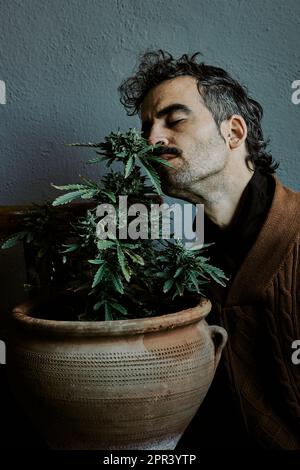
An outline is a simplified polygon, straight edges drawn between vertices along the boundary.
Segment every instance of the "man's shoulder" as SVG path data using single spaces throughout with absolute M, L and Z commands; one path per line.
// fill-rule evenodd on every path
M 285 186 L 278 178 L 274 178 L 276 183 L 274 196 L 267 220 L 269 221 L 268 228 L 268 235 L 273 241 L 273 250 L 275 250 L 282 262 L 284 258 L 290 258 L 294 251 L 295 248 L 298 254 L 298 247 L 300 244 L 300 192 L 294 190 Z
M 282 194 L 285 194 L 286 197 L 290 198 L 300 198 L 300 191 L 297 191 L 291 188 L 286 185 L 280 180 L 278 176 L 274 176 L 275 184 L 275 191 L 281 190 L 279 191 L 281 192 L 282 190 Z
M 271 206 L 271 212 L 278 216 L 282 217 L 282 220 L 290 220 L 294 224 L 298 222 L 300 226 L 300 192 L 294 190 L 286 186 L 275 176 L 275 190 L 274 195 L 273 202 Z

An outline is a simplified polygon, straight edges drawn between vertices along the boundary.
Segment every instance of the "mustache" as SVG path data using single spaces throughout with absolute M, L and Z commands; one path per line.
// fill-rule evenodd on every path
M 182 152 L 178 149 L 173 147 L 159 147 L 153 150 L 153 155 L 160 157 L 161 155 L 165 154 L 169 154 L 177 156 L 180 156 Z

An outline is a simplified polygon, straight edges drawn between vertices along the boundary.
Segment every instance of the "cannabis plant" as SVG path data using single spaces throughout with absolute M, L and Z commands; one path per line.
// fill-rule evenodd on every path
M 70 146 L 94 148 L 97 156 L 87 162 L 93 165 L 105 164 L 109 171 L 102 179 L 91 180 L 81 176 L 81 182 L 54 187 L 64 193 L 45 206 L 35 208 L 24 221 L 24 229 L 4 242 L 1 248 L 8 248 L 21 239 L 32 248 L 35 260 L 47 259 L 50 274 L 47 279 L 48 284 L 54 285 L 56 290 L 79 295 L 85 302 L 79 303 L 81 309 L 77 314 L 77 319 L 108 320 L 152 316 L 174 311 L 193 305 L 206 293 L 205 288 L 211 280 L 223 285 L 226 278 L 222 270 L 209 264 L 209 259 L 205 254 L 209 246 L 204 246 L 200 249 L 189 249 L 171 234 L 169 239 L 164 239 L 161 224 L 164 212 L 159 212 L 154 220 L 158 236 L 153 237 L 153 224 L 141 213 L 137 219 L 125 213 L 120 201 L 126 200 L 127 207 L 137 204 L 150 210 L 156 205 L 161 203 L 161 185 L 157 165 L 173 166 L 156 155 L 156 146 L 148 145 L 140 132 L 130 128 L 128 132 L 112 132 L 101 143 L 75 143 Z M 70 209 L 67 217 L 62 217 L 65 212 L 57 207 L 67 205 L 81 199 L 82 203 L 77 206 L 77 217 Z M 129 237 L 126 229 L 132 222 L 143 236 Z M 114 209 L 108 217 L 99 208 Z M 39 272 L 39 263 L 34 265 Z

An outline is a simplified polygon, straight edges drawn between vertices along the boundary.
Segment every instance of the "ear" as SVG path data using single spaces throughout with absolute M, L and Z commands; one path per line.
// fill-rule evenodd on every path
M 233 150 L 241 146 L 245 141 L 247 137 L 247 126 L 245 121 L 243 117 L 239 115 L 233 115 L 227 120 L 222 122 L 220 128 L 221 126 L 221 131 L 224 138 L 229 148 Z

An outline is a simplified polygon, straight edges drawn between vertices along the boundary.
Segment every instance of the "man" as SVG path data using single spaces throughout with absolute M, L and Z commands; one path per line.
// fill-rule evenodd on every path
M 222 69 L 197 62 L 198 53 L 192 56 L 184 55 L 177 60 L 163 50 L 144 53 L 136 75 L 123 82 L 120 87 L 121 100 L 129 115 L 139 113 L 145 138 L 152 144 L 162 143 L 158 153 L 172 164 L 173 168 L 159 165 L 163 190 L 166 194 L 195 203 L 203 203 L 205 208 L 205 242 L 216 242 L 211 251 L 211 262 L 223 268 L 230 278 L 226 289 L 211 285 L 213 308 L 210 320 L 224 326 L 229 336 L 220 367 L 208 396 L 179 445 L 183 447 L 256 447 L 284 449 L 300 449 L 300 394 L 299 367 L 292 362 L 292 342 L 300 338 L 300 282 L 299 243 L 300 221 L 300 195 L 284 187 L 274 175 L 277 165 L 267 151 L 261 127 L 262 107 L 248 96 L 247 90 Z

